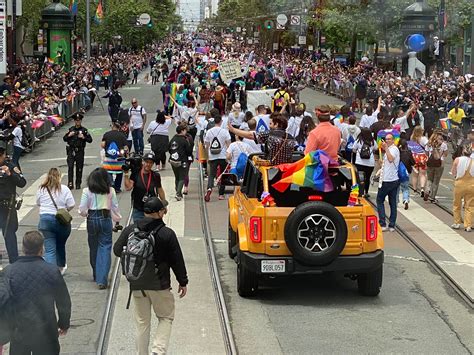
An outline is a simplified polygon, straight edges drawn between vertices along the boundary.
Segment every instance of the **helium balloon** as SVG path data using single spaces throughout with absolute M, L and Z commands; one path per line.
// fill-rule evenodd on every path
M 423 50 L 426 44 L 426 41 L 423 35 L 419 34 L 414 34 L 409 36 L 407 43 L 408 44 L 408 48 L 413 51 L 418 52 Z

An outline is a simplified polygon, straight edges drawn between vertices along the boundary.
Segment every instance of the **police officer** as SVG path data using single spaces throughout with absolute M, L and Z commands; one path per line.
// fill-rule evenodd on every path
M 5 148 L 0 147 L 0 227 L 5 240 L 6 247 L 10 263 L 13 263 L 18 257 L 17 237 L 16 232 L 18 228 L 18 222 L 16 206 L 16 187 L 22 188 L 26 185 L 26 181 L 18 167 L 14 166 L 11 162 L 7 161 Z
M 63 139 L 67 144 L 66 149 L 67 154 L 68 176 L 68 187 L 73 190 L 74 186 L 73 182 L 74 174 L 74 164 L 76 164 L 76 181 L 75 185 L 77 190 L 81 188 L 82 175 L 83 169 L 86 143 L 92 143 L 92 138 L 87 129 L 82 126 L 83 113 L 77 113 L 73 116 L 75 125 L 68 130 Z

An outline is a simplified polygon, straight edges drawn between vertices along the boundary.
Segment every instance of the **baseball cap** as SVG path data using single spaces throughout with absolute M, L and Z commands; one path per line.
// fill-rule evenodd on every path
M 155 161 L 155 155 L 151 152 L 147 153 L 143 156 L 142 160 L 143 159 L 144 160 L 150 160 Z
M 158 197 L 150 197 L 144 204 L 144 212 L 148 214 L 158 212 L 166 207 L 167 204 L 163 203 Z

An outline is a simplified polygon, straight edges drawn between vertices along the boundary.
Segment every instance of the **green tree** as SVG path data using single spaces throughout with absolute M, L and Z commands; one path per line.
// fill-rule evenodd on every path
M 17 27 L 22 26 L 24 30 L 22 39 L 20 45 L 22 55 L 25 55 L 23 47 L 26 41 L 32 43 L 36 43 L 38 31 L 40 27 L 41 11 L 52 2 L 49 0 L 29 0 L 23 3 L 23 12 L 22 16 L 17 18 Z

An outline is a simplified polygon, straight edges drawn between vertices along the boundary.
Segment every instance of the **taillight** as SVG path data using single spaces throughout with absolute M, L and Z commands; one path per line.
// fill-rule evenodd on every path
M 261 219 L 260 217 L 251 217 L 250 220 L 250 238 L 253 242 L 257 243 L 261 243 L 262 240 Z
M 378 231 L 378 218 L 375 216 L 367 216 L 366 219 L 366 239 L 368 242 L 373 241 L 377 239 Z
M 320 195 L 310 195 L 309 197 L 308 195 L 308 200 L 311 201 L 322 201 L 323 199 L 324 198 Z

